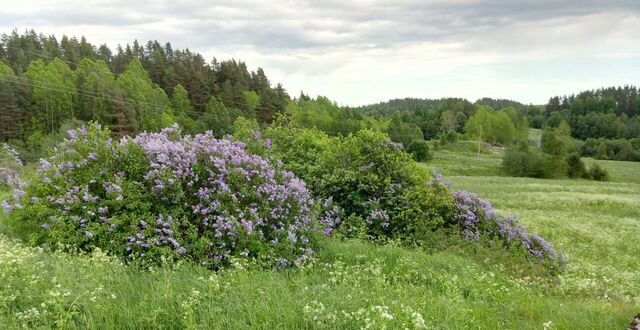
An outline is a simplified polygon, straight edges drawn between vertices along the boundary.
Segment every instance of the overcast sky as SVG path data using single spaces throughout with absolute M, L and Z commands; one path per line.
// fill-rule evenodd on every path
M 262 66 L 272 82 L 281 82 L 293 97 L 302 90 L 311 95 L 324 95 L 343 105 L 359 105 L 403 97 L 435 98 L 457 96 L 474 100 L 484 96 L 512 99 L 527 103 L 542 104 L 551 96 L 611 85 L 640 84 L 640 0 L 613 1 L 573 0 L 564 1 L 526 0 L 489 1 L 481 0 L 439 0 L 433 1 L 401 0 L 369 1 L 360 0 L 300 1 L 200 1 L 196 0 L 142 1 L 33 0 L 27 1 L 1 0 L 0 25 L 3 33 L 30 28 L 46 34 L 84 36 L 94 44 L 106 43 L 110 46 L 129 43 L 134 39 L 168 41 L 176 48 L 188 48 L 200 52 L 208 59 L 242 59 L 252 70 Z

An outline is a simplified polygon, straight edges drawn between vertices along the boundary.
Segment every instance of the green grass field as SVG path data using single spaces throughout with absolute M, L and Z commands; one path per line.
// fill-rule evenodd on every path
M 640 247 L 637 243 L 640 221 L 640 163 L 597 161 L 612 174 L 612 183 L 581 180 L 553 180 L 505 177 L 500 171 L 500 151 L 483 152 L 478 159 L 475 153 L 443 150 L 437 152 L 433 161 L 423 166 L 446 173 L 456 189 L 469 190 L 492 202 L 504 214 L 517 214 L 529 231 L 538 232 L 565 253 L 570 262 L 567 270 L 557 279 L 551 280 L 520 269 L 521 261 L 511 262 L 507 254 L 485 248 L 453 247 L 441 252 L 430 253 L 389 245 L 384 246 L 352 240 L 326 239 L 315 263 L 298 270 L 275 272 L 258 270 L 250 265 L 238 264 L 235 268 L 215 273 L 187 263 L 144 270 L 128 267 L 100 253 L 80 256 L 28 247 L 6 235 L 0 235 L 0 323 L 6 329 L 22 328 L 175 329 L 320 328 L 337 329 L 369 328 L 500 329 L 617 329 L 626 327 L 640 308 Z

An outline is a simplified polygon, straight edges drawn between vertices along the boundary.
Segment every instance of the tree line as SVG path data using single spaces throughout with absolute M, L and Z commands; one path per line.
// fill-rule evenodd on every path
M 214 57 L 209 62 L 201 55 L 188 49 L 175 49 L 169 44 L 150 41 L 143 45 L 136 41 L 112 50 L 106 45 L 93 45 L 84 38 L 46 36 L 31 30 L 21 34 L 15 31 L 0 38 L 0 139 L 11 142 L 29 158 L 36 158 L 61 136 L 61 131 L 77 126 L 80 122 L 95 121 L 109 126 L 116 137 L 135 134 L 142 131 L 155 131 L 177 122 L 189 134 L 211 129 L 218 137 L 230 133 L 233 122 L 240 117 L 250 118 L 265 126 L 284 113 L 301 126 L 317 128 L 331 135 L 348 134 L 367 128 L 387 132 L 393 141 L 409 146 L 413 142 L 440 138 L 441 143 L 464 137 L 504 145 L 527 140 L 528 126 L 554 128 L 565 122 L 569 127 L 571 136 L 581 139 L 592 138 L 598 139 L 596 148 L 609 147 L 606 157 L 617 159 L 628 153 L 628 144 L 635 149 L 640 132 L 640 99 L 636 87 L 605 88 L 569 96 L 552 98 L 546 106 L 526 105 L 514 100 L 482 98 L 473 103 L 463 98 L 424 99 L 406 98 L 359 107 L 341 107 L 325 97 L 311 98 L 303 93 L 292 99 L 281 84 L 273 85 L 261 68 L 251 72 L 244 62 L 235 60 L 219 61 Z M 583 155 L 595 154 L 594 142 L 590 141 Z M 627 142 L 612 142 L 606 139 L 627 139 Z M 616 153 L 617 148 L 626 152 Z
M 240 116 L 254 118 L 262 123 L 270 123 L 277 113 L 283 113 L 290 99 L 282 84 L 272 85 L 262 68 L 250 72 L 244 62 L 235 60 L 219 61 L 215 58 L 208 62 L 199 54 L 188 50 L 173 49 L 170 43 L 161 44 L 157 41 L 149 41 L 144 46 L 135 41 L 132 45 L 118 46 L 114 52 L 106 45 L 96 46 L 81 38 L 63 36 L 60 42 L 54 35 L 46 36 L 31 30 L 19 35 L 17 31 L 2 35 L 0 43 L 0 137 L 5 141 L 15 140 L 23 143 L 35 145 L 41 137 L 57 132 L 71 120 L 89 121 L 93 120 L 110 126 L 115 135 L 133 134 L 145 130 L 156 130 L 176 121 L 188 131 L 212 129 L 222 134 L 228 132 L 234 119 Z

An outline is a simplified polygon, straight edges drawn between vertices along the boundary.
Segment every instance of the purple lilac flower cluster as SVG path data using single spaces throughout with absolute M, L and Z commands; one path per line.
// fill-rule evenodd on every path
M 322 202 L 321 207 L 321 213 L 319 217 L 319 223 L 322 228 L 324 228 L 323 233 L 327 237 L 332 235 L 334 231 L 341 222 L 341 217 L 343 213 L 342 209 L 338 205 L 334 203 L 332 197 L 328 197 Z
M 258 156 L 248 154 L 243 143 L 215 139 L 211 132 L 192 136 L 182 136 L 176 126 L 154 133 L 142 133 L 135 138 L 113 143 L 107 130 L 95 125 L 69 131 L 69 138 L 55 150 L 53 157 L 41 161 L 37 179 L 25 190 L 16 190 L 14 203 L 2 202 L 7 212 L 24 206 L 26 213 L 21 215 L 24 221 L 36 221 L 48 237 L 84 247 L 99 247 L 111 251 L 123 251 L 125 257 L 150 258 L 168 254 L 174 258 L 187 257 L 212 267 L 224 266 L 232 256 L 266 259 L 277 265 L 299 265 L 313 254 L 311 239 L 316 232 L 331 232 L 333 224 L 339 221 L 338 210 L 326 209 L 320 225 L 316 222 L 316 207 L 305 185 L 290 172 L 284 171 Z
M 371 206 L 371 211 L 365 219 L 365 221 L 369 226 L 373 225 L 378 226 L 384 229 L 388 228 L 390 224 L 390 218 L 387 212 L 381 207 L 379 199 L 372 199 L 367 204 Z
M 488 201 L 482 199 L 473 193 L 462 191 L 453 193 L 456 207 L 455 217 L 458 225 L 464 238 L 470 240 L 479 240 L 484 237 L 491 239 L 496 237 L 503 240 L 508 245 L 514 245 L 521 246 L 532 256 L 539 259 L 544 263 L 554 268 L 562 269 L 566 261 L 562 255 L 557 253 L 551 245 L 538 235 L 532 234 L 527 234 L 525 227 L 518 224 L 518 218 L 514 216 L 506 217 L 501 217 Z

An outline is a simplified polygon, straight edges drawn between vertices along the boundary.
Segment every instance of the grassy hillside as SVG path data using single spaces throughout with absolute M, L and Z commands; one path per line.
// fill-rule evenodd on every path
M 216 274 L 189 263 L 144 270 L 128 267 L 99 253 L 79 256 L 30 248 L 6 235 L 0 235 L 0 321 L 5 328 L 100 328 L 159 329 L 314 328 L 347 329 L 366 327 L 376 328 L 438 328 L 527 329 L 556 328 L 609 329 L 626 327 L 640 307 L 640 271 L 637 266 L 640 249 L 634 238 L 640 227 L 640 183 L 598 182 L 579 180 L 543 180 L 500 176 L 500 153 L 496 150 L 480 154 L 445 151 L 438 151 L 434 160 L 423 166 L 439 169 L 451 179 L 455 188 L 472 191 L 489 200 L 505 214 L 518 214 L 530 231 L 538 232 L 566 254 L 570 262 L 567 270 L 556 282 L 545 279 L 499 249 L 475 248 L 458 244 L 438 253 L 429 253 L 388 245 L 384 246 L 353 240 L 326 239 L 316 262 L 302 269 L 279 272 L 266 272 L 241 264 Z M 640 172 L 640 163 L 601 162 L 611 173 L 614 180 L 625 180 Z

